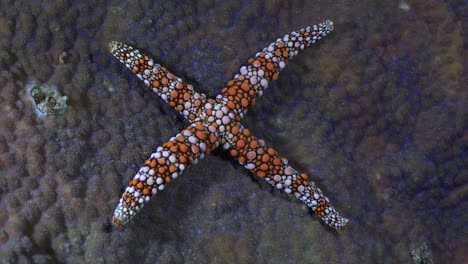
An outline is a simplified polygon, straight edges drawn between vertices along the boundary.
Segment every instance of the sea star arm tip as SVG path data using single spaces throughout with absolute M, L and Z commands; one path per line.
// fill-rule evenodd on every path
M 152 197 L 164 189 L 166 185 L 175 179 L 193 164 L 197 164 L 198 160 L 203 158 L 205 154 L 209 154 L 218 144 L 218 138 L 214 136 L 208 130 L 201 122 L 194 122 L 189 126 L 160 147 L 145 161 L 145 163 L 131 181 L 123 194 L 115 211 L 112 221 L 116 227 L 120 227 L 128 223 L 144 206 Z
M 183 116 L 192 121 L 196 119 L 201 107 L 206 101 L 206 97 L 203 93 L 199 93 L 194 90 L 192 85 L 184 82 L 183 80 L 167 70 L 166 68 L 154 62 L 150 57 L 131 46 L 115 41 L 111 41 L 108 45 L 109 52 L 129 69 L 140 79 L 154 92 L 170 105 L 180 112 Z
M 290 166 L 286 158 L 280 158 L 276 150 L 265 146 L 265 142 L 254 137 L 249 130 L 244 128 L 241 124 L 233 124 L 232 136 L 226 139 L 225 147 L 229 148 L 229 153 L 247 169 L 259 177 L 265 180 L 276 188 L 285 193 L 293 195 L 304 203 L 314 211 L 316 215 L 322 219 L 327 225 L 335 229 L 345 229 L 349 224 L 349 220 L 340 216 L 339 214 L 331 204 L 329 200 L 315 184 L 314 182 L 309 179 L 309 175 L 304 173 L 300 173 Z
M 237 114 L 242 118 L 249 107 L 254 105 L 257 96 L 261 96 L 264 90 L 268 88 L 270 82 L 277 79 L 280 71 L 286 66 L 287 62 L 295 56 L 306 47 L 311 45 L 322 38 L 328 35 L 333 29 L 333 23 L 330 19 L 319 24 L 307 27 L 283 36 L 256 54 L 254 58 L 250 58 L 247 65 L 242 66 L 233 79 L 228 82 L 226 86 L 217 97 L 218 101 L 224 102 Z
M 118 47 L 122 45 L 123 44 L 116 41 L 112 41 L 108 42 L 107 48 L 109 52 L 113 54 L 115 57 L 114 53 L 120 48 Z

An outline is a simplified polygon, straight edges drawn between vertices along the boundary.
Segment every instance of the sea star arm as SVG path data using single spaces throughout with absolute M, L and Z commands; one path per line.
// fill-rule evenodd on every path
M 285 193 L 293 195 L 304 203 L 314 211 L 316 215 L 322 219 L 326 224 L 335 229 L 345 229 L 349 224 L 349 220 L 340 216 L 339 214 L 331 204 L 329 200 L 315 184 L 309 179 L 309 175 L 297 171 L 289 165 L 287 159 L 279 157 L 277 151 L 272 148 L 266 147 L 264 141 L 258 139 L 251 134 L 249 130 L 244 128 L 239 124 L 231 129 L 230 134 L 223 148 L 229 148 L 229 153 L 241 164 L 255 174 L 280 190 Z
M 121 227 L 130 221 L 143 207 L 145 203 L 149 201 L 151 197 L 164 189 L 166 185 L 176 178 L 193 164 L 197 164 L 198 160 L 202 158 L 218 146 L 219 140 L 214 133 L 209 131 L 201 122 L 195 122 L 165 143 L 154 152 L 150 156 L 131 181 L 123 194 L 115 211 L 112 220 L 116 227 Z
M 205 102 L 206 95 L 194 91 L 193 86 L 185 83 L 182 79 L 177 77 L 159 64 L 154 63 L 153 59 L 130 46 L 116 41 L 111 41 L 108 46 L 109 51 L 121 62 L 128 68 L 149 87 L 164 100 L 186 117 L 189 121 L 194 121 L 201 111 L 201 107 Z
M 278 39 L 266 47 L 253 58 L 250 58 L 247 65 L 241 67 L 239 71 L 216 98 L 221 101 L 233 110 L 242 118 L 248 107 L 254 105 L 257 95 L 261 96 L 271 80 L 276 80 L 280 71 L 285 67 L 287 62 L 295 56 L 306 47 L 311 45 L 327 35 L 333 30 L 333 22 L 328 20 L 316 25 L 307 27 L 298 31 L 295 31 Z

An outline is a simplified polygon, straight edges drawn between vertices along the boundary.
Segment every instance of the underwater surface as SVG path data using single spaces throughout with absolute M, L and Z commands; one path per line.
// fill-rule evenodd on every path
M 465 263 L 468 258 L 468 143 L 467 53 L 468 5 L 465 1 L 177 1 L 12 1 L 0 0 L 0 263 L 264 263 Z M 303 51 L 291 61 L 247 114 L 242 123 L 277 151 L 295 168 L 309 174 L 342 215 L 350 219 L 351 225 L 346 230 L 336 231 L 323 224 L 303 203 L 281 193 L 252 174 L 220 150 L 200 161 L 154 197 L 130 223 L 120 230 L 112 226 L 111 219 L 123 191 L 145 160 L 155 149 L 188 125 L 182 116 L 152 92 L 106 50 L 108 41 L 116 40 L 133 45 L 210 97 L 215 97 L 246 61 L 279 37 L 327 19 L 334 20 L 334 31 L 327 37 Z

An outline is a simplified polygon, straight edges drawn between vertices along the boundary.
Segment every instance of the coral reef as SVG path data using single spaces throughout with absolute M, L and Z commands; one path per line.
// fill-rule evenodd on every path
M 468 198 L 466 92 L 466 47 L 464 40 L 468 7 L 465 1 L 407 1 L 403 11 L 395 1 L 200 1 L 196 2 L 154 1 L 119 2 L 98 0 L 91 2 L 65 1 L 17 1 L 1 0 L 0 8 L 0 261 L 7 263 L 115 263 L 119 262 L 204 263 L 411 263 L 411 250 L 426 242 L 435 263 L 462 263 L 467 257 L 467 243 L 462 231 L 466 229 Z M 113 230 L 110 218 L 130 175 L 136 173 L 138 165 L 160 145 L 188 124 L 176 113 L 117 63 L 106 50 L 107 42 L 114 40 L 135 45 L 209 96 L 216 95 L 242 63 L 278 36 L 328 17 L 336 23 L 334 33 L 324 42 L 293 60 L 243 120 L 250 130 L 289 159 L 294 167 L 309 174 L 333 201 L 339 200 L 342 213 L 351 218 L 352 228 L 337 234 L 319 222 L 311 220 L 306 207 L 289 199 L 263 183 L 251 184 L 254 179 L 246 170 L 219 155 L 207 156 L 164 192 L 122 231 Z M 58 88 L 61 96 L 67 95 L 67 110 L 39 118 L 25 88 L 32 81 Z

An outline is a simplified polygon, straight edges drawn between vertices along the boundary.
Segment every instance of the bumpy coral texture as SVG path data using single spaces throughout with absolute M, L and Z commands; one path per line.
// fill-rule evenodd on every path
M 467 245 L 462 234 L 467 216 L 466 124 L 466 78 L 464 40 L 466 1 L 199 1 L 193 3 L 170 1 L 134 1 L 126 3 L 106 1 L 3 1 L 0 7 L 0 261 L 7 263 L 122 263 L 126 262 L 161 263 L 411 263 L 412 253 L 424 245 L 435 263 L 463 263 Z M 335 31 L 327 40 L 294 59 L 243 120 L 245 126 L 290 159 L 290 165 L 311 175 L 350 217 L 353 224 L 346 232 L 334 233 L 317 221 L 312 221 L 306 206 L 292 200 L 252 177 L 248 172 L 221 152 L 206 157 L 163 192 L 120 232 L 112 228 L 111 216 L 130 175 L 138 173 L 138 165 L 160 145 L 189 124 L 174 110 L 112 59 L 106 52 L 107 43 L 115 39 L 138 47 L 209 97 L 220 93 L 225 81 L 251 56 L 281 35 L 327 18 L 335 21 Z M 62 113 L 38 117 L 25 87 L 31 82 L 56 88 L 59 95 L 67 97 L 67 106 Z

